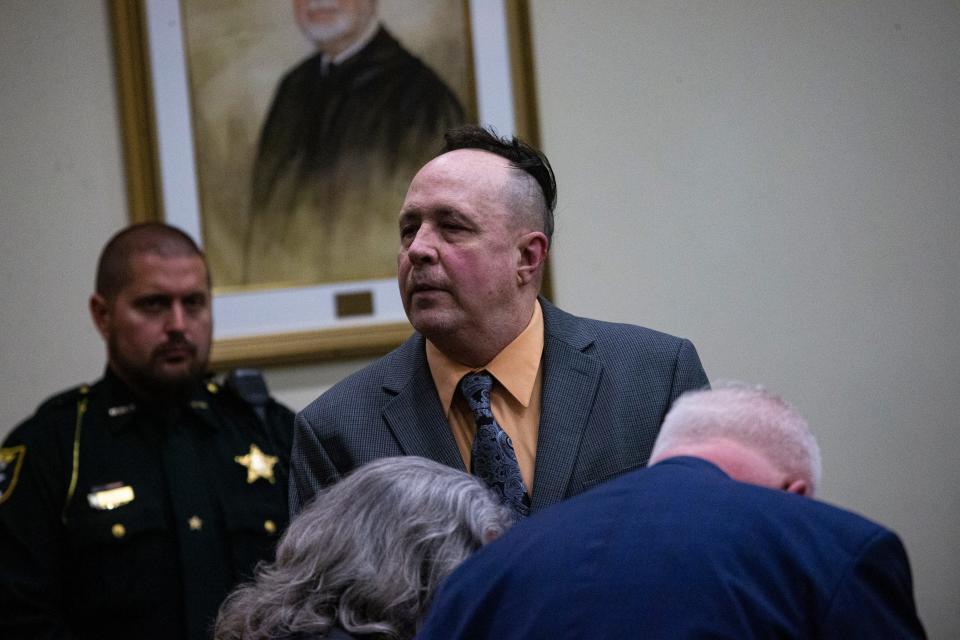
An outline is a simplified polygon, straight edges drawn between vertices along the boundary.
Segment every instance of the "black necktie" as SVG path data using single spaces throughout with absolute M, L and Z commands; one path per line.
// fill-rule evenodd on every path
M 514 510 L 518 517 L 526 517 L 529 513 L 529 499 L 520 472 L 511 440 L 496 421 L 491 410 L 490 393 L 493 383 L 492 377 L 485 371 L 464 376 L 460 383 L 459 388 L 475 417 L 477 430 L 472 449 L 471 472 L 483 480 L 497 495 L 502 503 Z

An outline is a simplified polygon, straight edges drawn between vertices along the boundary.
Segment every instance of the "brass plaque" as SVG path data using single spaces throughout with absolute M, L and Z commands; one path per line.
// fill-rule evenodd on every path
M 336 313 L 338 318 L 369 315 L 373 315 L 373 297 L 372 292 L 368 291 L 362 292 L 342 293 L 335 295 Z

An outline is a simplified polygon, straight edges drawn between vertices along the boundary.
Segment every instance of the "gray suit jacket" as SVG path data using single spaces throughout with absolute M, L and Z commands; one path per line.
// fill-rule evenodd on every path
M 542 401 L 531 506 L 533 512 L 582 492 L 603 481 L 645 465 L 663 418 L 674 399 L 683 392 L 709 384 L 692 342 L 633 325 L 617 324 L 577 317 L 559 310 L 541 297 L 545 331 Z M 400 347 L 337 384 L 300 412 L 296 420 L 291 467 L 290 504 L 293 515 L 320 489 L 337 481 L 343 474 L 371 460 L 387 456 L 418 455 L 464 470 L 464 464 L 438 398 L 426 358 L 424 337 L 417 333 Z

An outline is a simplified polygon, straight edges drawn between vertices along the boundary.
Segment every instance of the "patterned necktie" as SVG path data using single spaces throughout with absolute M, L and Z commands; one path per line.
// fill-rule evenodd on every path
M 472 449 L 472 473 L 484 481 L 497 495 L 503 504 L 513 509 L 519 518 L 526 517 L 529 513 L 529 499 L 521 475 L 511 440 L 496 421 L 491 410 L 490 395 L 493 383 L 492 377 L 486 372 L 465 375 L 461 381 L 459 387 L 475 417 L 477 430 Z

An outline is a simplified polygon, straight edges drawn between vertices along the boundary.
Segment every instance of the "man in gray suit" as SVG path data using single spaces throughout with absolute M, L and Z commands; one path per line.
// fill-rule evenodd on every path
M 515 487 L 522 499 L 514 506 L 521 515 L 534 512 L 613 477 L 646 464 L 658 429 L 673 400 L 686 390 L 706 386 L 707 379 L 691 342 L 637 326 L 580 318 L 561 311 L 539 295 L 552 229 L 557 186 L 546 156 L 516 139 L 503 139 L 477 126 L 449 131 L 443 153 L 425 165 L 411 182 L 399 218 L 398 280 L 405 311 L 416 332 L 404 345 L 332 387 L 297 416 L 291 475 L 291 511 L 295 514 L 314 493 L 365 462 L 385 456 L 418 455 L 478 474 L 502 495 Z M 475 393 L 462 388 L 466 379 L 484 378 L 486 387 Z

